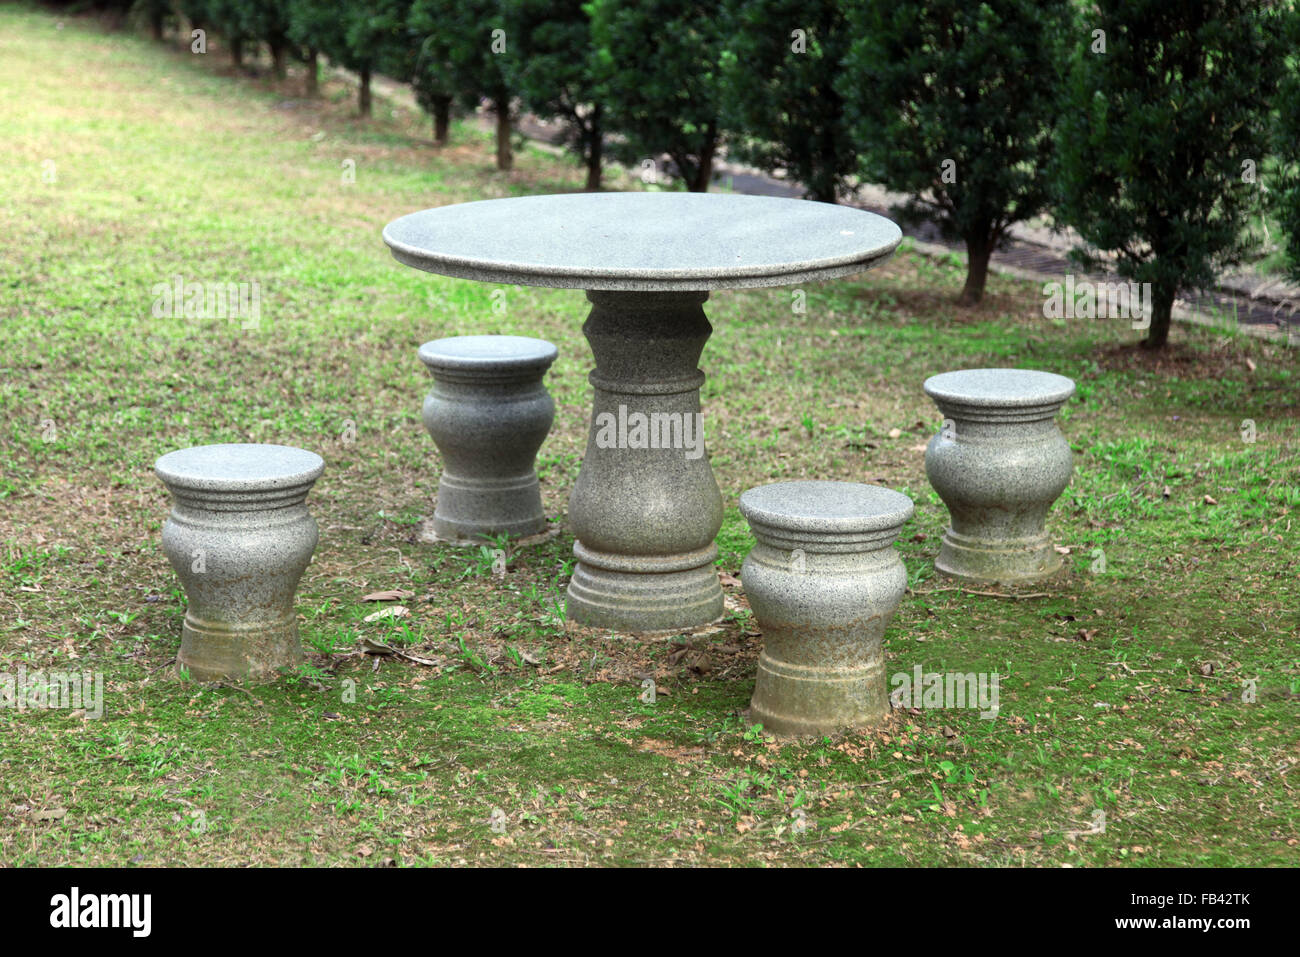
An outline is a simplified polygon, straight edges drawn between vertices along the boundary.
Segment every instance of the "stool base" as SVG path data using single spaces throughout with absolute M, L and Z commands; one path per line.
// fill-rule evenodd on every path
M 941 550 L 936 562 L 936 570 L 951 578 L 987 583 L 1031 582 L 1051 577 L 1061 569 L 1063 562 L 1046 533 L 1023 539 L 988 539 L 959 534 L 948 527 L 943 534 Z
M 707 625 L 721 618 L 724 612 L 724 600 L 715 563 L 717 553 L 715 545 L 686 556 L 631 558 L 627 556 L 604 556 L 576 542 L 575 553 L 578 559 L 568 589 L 567 618 L 577 624 L 634 634 L 675 632 Z M 661 564 L 668 567 L 665 571 L 654 566 Z
M 777 660 L 764 652 L 759 659 L 755 690 L 751 704 L 751 718 L 767 730 L 783 735 L 813 735 L 830 733 L 847 727 L 860 728 L 879 724 L 889 713 L 883 657 L 879 654 L 867 664 L 842 667 L 808 666 Z M 770 640 L 765 631 L 764 640 Z
M 536 535 L 546 530 L 546 521 L 541 501 L 539 483 L 535 473 L 514 477 L 488 479 L 460 477 L 444 473 L 440 481 L 436 506 L 432 522 L 433 533 L 439 540 L 475 544 L 504 534 L 512 538 Z
M 224 679 L 245 679 L 274 678 L 278 669 L 296 666 L 302 659 L 297 622 L 292 618 L 276 621 L 234 624 L 201 620 L 187 613 L 182 630 L 182 643 L 177 658 L 177 666 L 186 668 L 191 678 L 201 681 L 212 681 Z

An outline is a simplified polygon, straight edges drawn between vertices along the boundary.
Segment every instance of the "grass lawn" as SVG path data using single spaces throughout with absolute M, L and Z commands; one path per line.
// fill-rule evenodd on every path
M 440 460 L 418 417 L 428 380 L 415 349 L 436 336 L 493 332 L 543 336 L 560 347 L 548 384 L 559 408 L 538 463 L 547 515 L 561 523 L 586 442 L 590 393 L 581 293 L 458 282 L 397 265 L 378 235 L 393 217 L 436 204 L 581 187 L 582 173 L 568 161 L 528 147 L 509 176 L 491 170 L 491 141 L 470 121 L 453 127 L 453 147 L 433 150 L 427 118 L 380 104 L 373 122 L 358 122 L 348 88 L 327 82 L 319 102 L 230 71 L 221 52 L 197 56 L 11 5 L 0 9 L 0 289 L 0 669 L 100 671 L 105 677 L 104 715 L 0 709 L 0 864 L 523 864 L 1298 865 L 1299 610 L 1300 469 L 1296 351 L 1233 333 L 1178 325 L 1165 356 L 1139 354 L 1127 321 L 1043 319 L 1040 286 L 995 277 L 981 309 L 957 310 L 962 264 L 907 251 L 864 277 L 807 286 L 803 313 L 787 289 L 716 293 L 705 307 L 716 330 L 703 356 L 705 426 L 727 513 L 719 541 L 729 615 L 720 627 L 655 642 L 563 628 L 563 591 L 573 564 L 570 534 L 510 553 L 505 577 L 493 575 L 491 554 L 419 543 L 416 523 L 431 512 Z M 745 720 L 761 640 L 735 576 L 752 541 L 735 501 L 754 484 L 803 477 L 877 482 L 909 493 L 918 508 L 900 543 L 912 586 L 885 638 L 890 671 L 999 672 L 1001 714 L 982 721 L 975 710 L 898 711 L 878 730 L 797 743 L 774 741 Z M 328 464 L 309 501 L 322 537 L 297 596 L 308 665 L 272 684 L 200 685 L 174 673 L 185 600 L 159 544 L 170 502 L 151 465 L 166 450 L 228 440 L 277 442 L 317 450 Z M 1079 384 L 1060 421 L 1076 452 L 1076 475 L 1048 521 L 1068 557 L 1061 577 L 1002 597 L 956 587 L 933 572 L 947 512 L 924 478 L 923 447 L 942 421 L 920 384 L 939 370 L 1012 364 L 1063 373 Z M 175 278 L 260 284 L 261 322 L 153 317 L 154 288 Z M 370 591 L 409 590 L 410 617 L 367 622 Z M 359 652 L 365 638 L 438 661 L 437 668 Z M 653 705 L 641 699 L 646 677 L 660 687 Z

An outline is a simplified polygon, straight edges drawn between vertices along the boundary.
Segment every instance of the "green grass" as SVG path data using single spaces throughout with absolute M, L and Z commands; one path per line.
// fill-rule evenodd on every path
M 414 353 L 423 340 L 474 331 L 543 335 L 561 350 L 548 382 L 559 411 L 539 462 L 546 513 L 561 523 L 585 445 L 590 394 L 581 294 L 508 287 L 499 313 L 490 288 L 397 266 L 378 237 L 389 219 L 436 203 L 578 188 L 582 174 L 565 160 L 528 148 L 511 176 L 493 172 L 488 135 L 461 121 L 447 150 L 432 149 L 425 118 L 382 104 L 373 122 L 359 122 L 340 83 L 310 104 L 265 80 L 233 75 L 216 51 L 200 58 L 22 8 L 0 8 L 0 95 L 22 107 L 0 113 L 0 368 L 0 668 L 97 670 L 106 676 L 104 717 L 0 709 L 0 864 L 552 864 L 1295 865 L 1300 857 L 1294 770 L 1300 742 L 1296 510 L 1300 503 L 1296 356 L 1279 345 L 1179 325 L 1169 355 L 1138 354 L 1126 323 L 1044 321 L 1039 286 L 995 277 L 980 310 L 955 309 L 961 263 L 903 252 L 865 277 L 806 287 L 806 312 L 782 289 L 714 294 L 707 308 L 716 331 L 704 355 L 706 429 L 726 508 L 719 569 L 733 577 L 753 541 L 735 506 L 739 492 L 760 482 L 809 476 L 885 483 L 914 497 L 918 511 L 899 544 L 913 587 L 885 637 L 890 671 L 989 671 L 1003 675 L 997 720 L 967 710 L 896 712 L 882 729 L 799 743 L 775 742 L 745 720 L 760 638 L 739 586 L 727 580 L 729 612 L 720 629 L 653 642 L 563 629 L 561 598 L 572 568 L 571 535 L 509 552 L 505 576 L 494 575 L 490 553 L 418 544 L 415 523 L 430 512 L 441 464 L 418 419 L 427 378 Z M 328 465 L 310 500 L 323 534 L 297 600 L 308 661 L 297 675 L 249 688 L 185 682 L 172 669 L 185 602 L 158 542 L 169 501 L 151 471 L 156 456 L 180 446 L 245 439 L 315 448 Z M 919 384 L 935 371 L 992 364 L 1033 366 L 1073 376 L 1080 389 L 1060 421 L 1077 453 L 1075 479 L 1050 516 L 1054 538 L 1070 551 L 1062 577 L 1003 599 L 936 579 L 933 564 L 947 513 L 925 480 L 921 447 L 941 421 Z M 198 282 L 259 282 L 261 323 L 152 317 L 153 287 L 177 275 Z M 409 590 L 410 617 L 367 622 L 367 592 Z M 363 637 L 436 663 L 355 654 Z M 356 184 L 340 183 L 345 159 L 356 161 Z M 1257 680 L 1256 701 L 1242 701 L 1243 680 Z M 1242 441 L 1242 420 L 1255 421 L 1256 442 Z

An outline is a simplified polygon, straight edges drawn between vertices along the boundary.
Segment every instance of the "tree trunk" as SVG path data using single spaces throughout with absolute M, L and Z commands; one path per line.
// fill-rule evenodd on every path
M 315 49 L 308 51 L 308 56 L 306 60 L 306 95 L 309 97 L 314 97 L 318 95 L 319 89 L 319 70 L 318 53 Z
M 983 233 L 966 237 L 966 244 L 968 256 L 968 268 L 964 287 L 957 301 L 960 306 L 975 306 L 982 301 L 987 277 L 988 267 L 994 244 Z
M 361 116 L 369 118 L 372 114 L 371 79 L 371 68 L 367 66 L 360 70 L 359 109 Z
M 278 43 L 270 44 L 270 48 L 273 62 L 273 69 L 274 75 L 277 80 L 284 80 L 286 76 L 286 49 L 284 43 L 280 42 Z
M 433 102 L 434 140 L 436 145 L 441 146 L 446 145 L 449 140 L 449 128 L 452 97 L 448 96 L 435 96 Z
M 150 23 L 152 38 L 156 41 L 161 42 L 164 38 L 164 14 L 161 12 L 155 12 L 151 14 Z
M 838 197 L 834 185 L 817 187 L 810 191 L 809 196 L 813 201 L 832 204 L 838 204 Z
M 243 42 L 241 38 L 236 37 L 229 40 L 230 46 L 230 51 L 233 64 L 237 67 L 242 67 L 243 63 Z
M 498 170 L 505 171 L 511 170 L 513 166 L 513 156 L 511 144 L 511 118 L 509 110 L 509 98 L 493 99 L 493 105 L 496 115 L 496 161 Z
M 1166 349 L 1171 323 L 1172 307 L 1177 291 L 1175 286 L 1162 286 L 1157 284 L 1152 287 L 1152 310 L 1151 323 L 1147 333 L 1147 338 L 1140 343 L 1144 349 Z
M 716 140 L 710 139 L 704 151 L 699 158 L 699 163 L 694 178 L 687 186 L 690 192 L 707 192 L 711 183 L 713 168 L 713 160 L 716 148 Z
M 600 107 L 596 107 L 593 113 L 590 126 L 590 138 L 586 160 L 587 172 L 587 179 L 584 187 L 585 191 L 599 191 L 601 186 L 603 161 L 603 136 L 600 115 Z
M 814 175 L 810 176 L 808 197 L 815 201 L 832 204 L 838 204 L 838 199 L 833 162 L 833 157 L 828 156 L 826 164 L 822 165 L 814 158 L 813 165 Z

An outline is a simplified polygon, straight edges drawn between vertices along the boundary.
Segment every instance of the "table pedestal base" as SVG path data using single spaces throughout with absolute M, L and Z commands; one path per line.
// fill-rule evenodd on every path
M 597 362 L 589 378 L 595 392 L 592 422 L 586 454 L 571 497 L 569 513 L 578 561 L 568 589 L 567 617 L 575 623 L 631 633 L 672 631 L 706 625 L 723 615 L 723 598 L 714 562 L 718 554 L 714 540 L 722 523 L 722 501 L 705 449 L 698 391 L 705 377 L 696 365 L 712 329 L 703 312 L 706 292 L 660 292 L 588 291 L 593 309 L 583 329 Z

